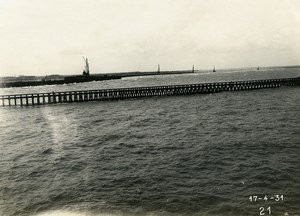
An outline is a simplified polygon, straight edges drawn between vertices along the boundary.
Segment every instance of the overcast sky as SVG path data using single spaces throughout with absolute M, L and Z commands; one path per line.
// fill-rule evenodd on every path
M 300 64 L 300 0 L 0 0 L 0 76 L 66 74 L 81 74 L 83 69 L 83 61 L 82 56 L 89 57 L 91 73 L 95 73 L 123 71 L 149 71 L 157 69 L 157 64 L 161 64 L 161 70 L 171 70 L 190 69 L 194 63 L 196 69 L 212 68 L 215 64 L 217 68 L 288 65 Z

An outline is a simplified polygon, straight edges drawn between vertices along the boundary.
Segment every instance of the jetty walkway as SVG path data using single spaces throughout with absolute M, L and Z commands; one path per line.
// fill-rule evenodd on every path
M 270 79 L 262 80 L 238 81 L 194 84 L 175 85 L 157 86 L 144 87 L 122 88 L 110 89 L 88 90 L 57 92 L 28 94 L 4 95 L 0 95 L 0 106 L 29 106 L 45 104 L 62 103 L 79 102 L 101 100 L 116 100 L 130 98 L 161 96 L 181 95 L 202 94 L 213 93 L 225 91 L 230 91 L 251 90 L 267 88 L 277 88 L 283 86 L 293 86 L 300 85 L 300 77 L 295 78 Z

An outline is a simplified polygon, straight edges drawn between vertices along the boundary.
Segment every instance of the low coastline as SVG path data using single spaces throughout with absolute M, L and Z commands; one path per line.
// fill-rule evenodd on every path
M 143 72 L 138 72 L 140 71 L 134 72 L 114 73 L 96 74 L 87 76 L 81 75 L 70 75 L 66 76 L 60 75 L 54 75 L 42 77 L 38 76 L 9 77 L 5 77 L 0 79 L 0 88 L 19 87 L 31 86 L 52 85 L 78 83 L 96 81 L 111 80 L 116 79 L 120 79 L 128 77 L 140 76 L 163 75 L 177 74 L 181 74 L 192 73 L 192 70 L 182 70 L 181 71 L 177 71 Z

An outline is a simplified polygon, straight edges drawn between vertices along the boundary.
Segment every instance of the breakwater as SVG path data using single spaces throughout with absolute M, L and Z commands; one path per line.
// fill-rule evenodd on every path
M 47 77 L 27 77 L 17 78 L 13 77 L 7 78 L 0 78 L 0 88 L 19 87 L 33 86 L 52 85 L 58 85 L 76 83 L 81 83 L 95 81 L 113 80 L 120 79 L 128 77 L 145 76 L 162 75 L 183 74 L 194 73 L 188 69 L 185 71 L 172 71 L 150 72 L 130 72 L 118 73 L 98 74 L 86 76 L 81 75 L 77 76 L 66 76 L 54 75 Z
M 295 78 L 272 79 L 260 80 L 241 81 L 227 82 L 222 82 L 208 83 L 194 84 L 174 85 L 156 86 L 144 87 L 122 88 L 110 89 L 88 90 L 57 92 L 41 93 L 27 94 L 5 95 L 0 95 L 0 105 L 5 106 L 28 106 L 46 104 L 60 103 L 79 102 L 101 100 L 116 100 L 130 98 L 158 96 L 184 95 L 214 93 L 225 91 L 230 91 L 251 90 L 267 88 L 277 88 L 283 86 L 293 86 L 300 85 L 300 77 Z

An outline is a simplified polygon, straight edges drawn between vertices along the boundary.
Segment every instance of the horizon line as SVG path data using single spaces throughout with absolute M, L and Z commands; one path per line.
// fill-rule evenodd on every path
M 218 71 L 227 70 L 247 69 L 255 68 L 259 67 L 260 69 L 267 68 L 296 68 L 300 67 L 300 64 L 296 64 L 298 65 L 289 65 L 269 66 L 260 66 L 260 65 L 248 67 L 236 67 L 228 68 L 230 67 L 221 68 L 215 67 Z M 0 76 L 0 78 L 19 77 L 37 77 L 56 76 L 80 76 L 83 74 L 79 73 L 81 74 L 57 74 L 37 75 L 25 75 L 5 76 Z M 112 74 L 131 73 L 146 73 L 157 72 L 157 70 L 141 71 L 135 70 L 137 71 L 125 71 L 105 72 L 101 72 L 91 73 L 91 75 L 95 75 L 104 74 L 102 75 L 108 74 Z M 191 69 L 170 70 L 162 70 L 159 72 L 169 72 L 192 71 L 193 64 L 191 68 Z M 195 71 L 209 71 L 213 69 L 214 66 L 212 66 L 212 68 L 208 68 L 196 69 L 196 66 L 194 70 Z

